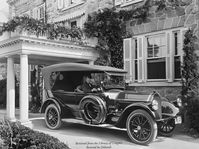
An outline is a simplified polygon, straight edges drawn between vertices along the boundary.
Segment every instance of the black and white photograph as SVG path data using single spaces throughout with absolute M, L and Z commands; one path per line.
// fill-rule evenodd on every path
M 195 149 L 199 148 L 199 0 L 0 0 L 0 149 Z

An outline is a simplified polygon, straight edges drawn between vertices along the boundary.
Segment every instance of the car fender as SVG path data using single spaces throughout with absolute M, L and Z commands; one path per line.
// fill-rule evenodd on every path
M 120 116 L 120 117 L 117 123 L 117 127 L 119 127 L 124 128 L 126 124 L 126 121 L 130 113 L 135 110 L 140 109 L 144 110 L 149 113 L 154 120 L 158 119 L 157 118 L 157 117 L 154 111 L 153 111 L 148 107 L 149 103 L 134 103 L 130 105 L 125 108 Z
M 57 107 L 59 111 L 60 112 L 61 112 L 61 108 L 59 103 L 56 99 L 52 98 L 48 98 L 42 105 L 41 109 L 41 113 L 44 113 L 46 108 L 49 104 L 55 104 Z

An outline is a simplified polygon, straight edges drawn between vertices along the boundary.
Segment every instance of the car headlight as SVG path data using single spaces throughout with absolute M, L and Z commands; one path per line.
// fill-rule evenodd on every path
M 158 101 L 157 100 L 153 100 L 152 103 L 152 109 L 154 110 L 158 110 Z
M 179 98 L 177 98 L 176 102 L 177 100 L 177 106 L 180 107 L 182 106 L 182 100 Z

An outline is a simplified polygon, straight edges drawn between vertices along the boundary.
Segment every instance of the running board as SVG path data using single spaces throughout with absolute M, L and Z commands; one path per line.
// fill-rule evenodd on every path
M 75 123 L 89 126 L 96 127 L 107 128 L 111 129 L 122 130 L 126 131 L 126 129 L 124 128 L 119 128 L 113 125 L 109 124 L 101 124 L 97 125 L 85 123 L 83 120 L 77 119 L 62 119 L 62 121 L 71 123 Z

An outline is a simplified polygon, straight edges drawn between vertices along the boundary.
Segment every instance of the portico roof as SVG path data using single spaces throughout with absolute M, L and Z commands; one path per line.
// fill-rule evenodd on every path
M 21 54 L 25 54 L 28 55 L 29 60 L 29 64 L 33 64 L 48 65 L 65 62 L 85 62 L 97 60 L 98 54 L 94 49 L 93 47 L 89 46 L 79 45 L 79 43 L 65 40 L 53 40 L 37 38 L 22 36 L 15 36 L 17 37 L 12 37 L 6 40 L 1 41 L 0 44 L 0 62 L 6 62 L 6 58 L 9 57 L 13 57 L 15 61 L 15 63 L 19 63 L 19 59 Z

